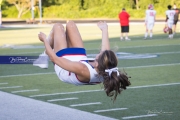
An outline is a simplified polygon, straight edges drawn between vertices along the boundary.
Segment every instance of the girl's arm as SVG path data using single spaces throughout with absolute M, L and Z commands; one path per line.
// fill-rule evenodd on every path
M 85 76 L 88 74 L 86 73 L 90 74 L 87 71 L 88 69 L 85 65 L 79 62 L 74 62 L 64 58 L 60 57 L 57 56 L 54 52 L 50 46 L 48 41 L 46 39 L 46 35 L 43 33 L 41 33 L 37 36 L 39 36 L 39 38 L 44 44 L 46 51 L 47 54 L 51 60 L 53 62 L 62 68 L 66 70 L 74 73 L 78 75 Z
M 98 26 L 102 32 L 102 42 L 101 51 L 108 50 L 110 50 L 110 46 L 108 32 L 108 26 L 106 22 L 103 22 L 101 21 L 97 23 Z

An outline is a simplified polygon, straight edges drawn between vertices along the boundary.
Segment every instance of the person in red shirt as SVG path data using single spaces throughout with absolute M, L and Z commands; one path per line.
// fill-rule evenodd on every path
M 130 16 L 126 11 L 124 7 L 121 12 L 119 14 L 119 20 L 121 27 L 121 35 L 120 39 L 123 40 L 123 35 L 125 32 L 126 35 L 125 40 L 131 40 L 128 38 L 129 28 L 129 18 Z

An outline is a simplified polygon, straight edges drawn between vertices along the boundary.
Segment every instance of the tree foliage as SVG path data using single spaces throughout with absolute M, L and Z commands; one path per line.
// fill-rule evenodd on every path
M 144 12 L 147 8 L 149 4 L 153 4 L 158 16 L 164 16 L 165 13 L 164 13 L 167 8 L 167 5 L 171 4 L 172 5 L 176 4 L 177 7 L 180 6 L 180 0 L 41 0 L 42 1 L 43 11 L 43 17 L 54 18 L 98 18 L 96 17 L 103 18 L 117 18 L 117 14 L 124 8 L 132 15 L 130 16 L 136 18 L 140 18 L 144 17 Z M 16 8 L 18 12 L 18 18 L 22 17 L 22 15 L 24 16 L 28 15 L 26 13 L 30 14 L 31 6 L 31 0 L 4 0 L 6 5 L 7 6 L 14 5 Z M 38 6 L 38 2 L 39 0 L 33 0 L 34 2 L 35 7 L 39 10 Z M 4 7 L 4 6 L 5 5 L 1 6 Z M 8 13 L 11 14 L 13 13 Z
M 16 5 L 15 6 L 18 11 L 18 16 L 17 17 L 19 18 L 23 15 L 30 11 L 32 9 L 31 6 L 31 0 L 8 0 L 6 1 L 10 4 Z M 36 5 L 36 4 L 38 1 L 39 0 L 34 0 L 34 3 L 32 4 Z

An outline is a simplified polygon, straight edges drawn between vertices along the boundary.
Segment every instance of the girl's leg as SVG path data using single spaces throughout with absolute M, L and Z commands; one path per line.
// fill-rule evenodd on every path
M 53 27 L 47 39 L 48 40 L 50 45 L 53 50 L 54 48 L 54 52 L 56 53 L 60 50 L 66 48 L 67 48 L 67 44 L 66 37 L 63 25 L 59 23 L 56 23 Z M 40 54 L 39 58 L 33 62 L 34 67 L 35 66 L 39 66 L 41 68 L 48 68 L 48 63 L 49 59 L 46 53 L 44 52 L 41 54 Z
M 65 32 L 63 25 L 59 23 L 57 23 L 53 26 L 52 33 L 52 41 L 51 41 L 53 45 L 53 48 L 55 53 L 62 49 L 67 48 L 67 44 Z
M 84 48 L 83 42 L 80 34 L 78 29 L 76 25 L 73 21 L 68 21 L 67 25 L 66 26 L 66 33 L 67 47 L 73 47 Z
M 53 29 L 52 29 L 49 34 L 47 38 L 48 41 L 52 49 L 54 48 L 54 44 L 53 35 Z

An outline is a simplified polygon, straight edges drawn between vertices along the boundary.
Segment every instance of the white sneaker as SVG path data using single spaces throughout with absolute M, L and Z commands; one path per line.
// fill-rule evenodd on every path
M 125 38 L 126 41 L 130 41 L 132 39 L 128 38 Z
M 43 53 L 39 55 L 38 59 L 37 59 L 33 62 L 33 66 L 37 66 L 44 69 L 48 68 L 49 58 L 47 54 L 43 52 Z
M 123 37 L 121 37 L 120 39 L 122 42 L 123 38 Z

